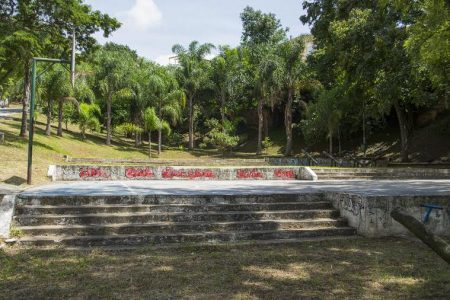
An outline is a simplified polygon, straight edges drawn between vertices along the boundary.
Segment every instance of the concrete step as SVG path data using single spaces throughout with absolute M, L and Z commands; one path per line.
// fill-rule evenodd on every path
M 100 196 L 42 196 L 20 195 L 17 200 L 17 208 L 23 205 L 62 206 L 107 205 L 114 205 L 118 204 L 125 205 L 144 205 L 167 204 L 190 204 L 194 205 L 217 204 L 231 204 L 264 203 L 308 202 L 323 201 L 323 195 L 319 193 L 311 193 L 307 194 L 277 194 L 255 195 L 139 195 L 117 196 L 110 195 Z
M 324 201 L 316 202 L 290 202 L 268 203 L 225 204 L 207 204 L 203 205 L 189 204 L 139 205 L 108 205 L 74 206 L 54 206 L 48 205 L 44 206 L 36 205 L 24 205 L 16 208 L 16 215 L 31 215 L 54 214 L 83 214 L 106 213 L 121 213 L 144 212 L 187 212 L 232 211 L 236 211 L 293 210 L 316 209 L 327 209 L 332 208 L 331 203 Z
M 20 226 L 15 228 L 27 236 L 49 236 L 64 235 L 68 236 L 103 235 L 132 234 L 158 233 L 197 232 L 235 231 L 278 230 L 330 227 L 341 227 L 347 225 L 346 219 L 340 218 L 332 219 L 328 218 L 316 219 L 294 220 L 284 219 L 286 220 L 263 220 L 228 222 L 198 222 L 180 223 L 164 222 L 145 224 L 132 224 L 128 223 L 118 224 L 90 225 L 51 225 L 29 226 Z
M 335 218 L 339 216 L 339 211 L 331 209 L 324 209 L 322 210 L 299 210 L 267 211 L 243 212 L 238 211 L 216 212 L 184 213 L 121 213 L 90 214 L 42 215 L 18 215 L 14 217 L 16 224 L 20 226 L 43 225 L 74 225 L 107 224 L 120 223 L 143 224 L 151 222 L 210 222 L 233 221 L 287 219 Z
M 85 236 L 37 236 L 20 238 L 19 243 L 24 245 L 47 246 L 57 244 L 68 246 L 111 246 L 124 246 L 145 245 L 186 242 L 191 243 L 197 243 L 201 242 L 216 243 L 235 241 L 263 240 L 309 238 L 314 237 L 339 236 L 347 236 L 355 234 L 355 229 L 348 227 L 333 227 L 329 228 L 312 228 L 289 230 L 230 231 L 228 232 L 205 232 L 185 233 L 143 234 L 111 235 Z

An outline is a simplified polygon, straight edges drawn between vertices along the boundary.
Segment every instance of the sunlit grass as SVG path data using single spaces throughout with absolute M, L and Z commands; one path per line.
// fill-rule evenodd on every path
M 41 298 L 45 297 L 62 298 L 123 298 L 124 294 L 129 299 L 143 298 L 236 299 L 298 299 L 302 297 L 311 298 L 386 299 L 423 298 L 444 299 L 450 294 L 450 270 L 445 262 L 420 242 L 394 238 L 366 239 L 307 242 L 301 244 L 252 246 L 188 246 L 177 248 L 159 248 L 151 247 L 134 250 L 111 252 L 96 250 L 81 252 L 73 252 L 61 250 L 47 250 L 43 251 L 14 248 L 0 251 L 0 295 L 6 295 L 10 298 Z

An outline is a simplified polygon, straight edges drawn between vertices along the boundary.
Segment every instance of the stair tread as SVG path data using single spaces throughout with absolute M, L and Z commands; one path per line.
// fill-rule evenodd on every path
M 130 238 L 137 237 L 160 236 L 191 236 L 218 235 L 228 235 L 251 234 L 266 234 L 288 232 L 299 232 L 330 231 L 355 230 L 351 227 L 346 226 L 344 227 L 317 227 L 297 229 L 269 230 L 236 231 L 226 231 L 220 232 L 208 231 L 196 232 L 164 233 L 133 234 L 102 235 L 73 236 L 61 235 L 40 236 L 22 237 L 17 240 L 20 241 L 35 241 L 44 240 L 48 241 L 79 240 L 102 239 L 107 239 Z
M 37 229 L 77 228 L 84 228 L 107 227 L 117 227 L 117 228 L 129 226 L 132 227 L 143 227 L 156 226 L 177 225 L 181 226 L 186 225 L 202 225 L 211 224 L 220 225 L 243 224 L 272 223 L 308 223 L 312 222 L 316 223 L 325 222 L 339 222 L 345 220 L 344 218 L 316 218 L 312 219 L 305 219 L 299 220 L 295 219 L 269 220 L 261 220 L 239 221 L 217 222 L 207 222 L 203 221 L 197 222 L 154 222 L 142 224 L 128 223 L 97 224 L 71 225 L 40 225 L 18 226 L 15 227 L 20 230 Z
M 226 211 L 220 212 L 214 211 L 192 212 L 145 212 L 113 213 L 106 213 L 84 214 L 62 214 L 58 215 L 52 214 L 39 214 L 41 215 L 26 214 L 15 216 L 17 218 L 60 218 L 83 217 L 108 217 L 112 216 L 116 217 L 139 216 L 162 215 L 228 215 L 253 214 L 264 214 L 271 213 L 278 214 L 291 213 L 314 212 L 335 212 L 337 209 L 304 209 L 302 210 L 271 210 L 249 211 Z
M 63 209 L 80 208 L 113 208 L 146 207 L 206 207 L 229 206 L 251 206 L 264 205 L 262 206 L 271 205 L 288 205 L 317 204 L 329 204 L 329 201 L 306 201 L 304 202 L 283 202 L 251 203 L 220 203 L 216 204 L 212 203 L 204 204 L 131 204 L 127 205 L 119 204 L 92 205 L 82 205 L 84 206 L 76 205 L 19 205 L 20 208 L 36 209 L 43 208 L 59 208 Z

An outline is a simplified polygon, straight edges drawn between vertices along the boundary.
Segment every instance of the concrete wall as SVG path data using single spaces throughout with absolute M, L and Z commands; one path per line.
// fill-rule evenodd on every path
M 1 196 L 0 194 L 0 239 L 5 239 L 9 238 L 10 234 L 10 228 L 12 220 L 13 214 L 14 216 L 15 200 L 16 196 L 14 195 L 9 195 Z
M 433 210 L 429 220 L 426 224 L 427 229 L 434 233 L 439 235 L 450 236 L 450 218 L 448 212 L 450 205 L 450 196 L 366 196 L 351 194 L 330 192 L 325 194 L 325 198 L 331 201 L 334 207 L 340 210 L 341 216 L 348 220 L 349 225 L 357 229 L 358 234 L 368 237 L 395 236 L 410 235 L 409 231 L 401 224 L 392 219 L 390 212 L 397 207 L 402 207 L 410 214 L 421 221 L 427 209 L 420 207 L 421 204 L 434 204 L 443 206 L 444 210 Z
M 53 166 L 49 166 L 48 176 L 54 181 L 63 181 L 116 180 L 221 180 L 293 180 L 297 179 L 302 180 L 313 180 L 317 178 L 312 170 L 301 167 L 210 167 L 158 167 L 136 166 L 93 166 L 71 165 L 63 165 Z

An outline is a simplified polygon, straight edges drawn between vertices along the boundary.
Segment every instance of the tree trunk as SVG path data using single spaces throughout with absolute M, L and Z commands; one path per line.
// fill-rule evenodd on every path
M 442 258 L 450 265 L 450 245 L 448 244 L 442 239 L 427 230 L 425 226 L 419 221 L 412 216 L 408 214 L 400 208 L 395 208 L 391 213 L 391 217 L 395 220 L 400 223 L 432 249 L 432 250 Z
M 189 129 L 189 149 L 192 150 L 194 149 L 194 129 L 193 110 L 193 101 L 192 96 L 189 96 L 188 99 L 188 106 L 189 113 L 188 111 L 189 117 L 188 115 Z
M 158 155 L 162 154 L 161 153 L 162 143 L 162 128 L 159 128 L 158 131 Z
M 268 109 L 263 109 L 263 120 L 264 128 L 263 133 L 263 138 L 269 137 L 269 114 L 267 110 Z
M 256 155 L 261 155 L 262 153 L 262 144 L 263 124 L 264 119 L 263 114 L 263 99 L 260 99 L 258 103 L 257 109 L 258 117 L 258 135 L 257 148 Z
M 225 124 L 226 120 L 225 111 L 225 96 L 222 92 L 221 99 L 221 108 L 220 110 L 222 122 L 222 127 L 223 127 L 222 129 L 225 134 Z
M 292 89 L 289 89 L 288 94 L 288 100 L 285 107 L 285 125 L 286 137 L 285 156 L 289 156 L 291 154 L 292 150 L 292 111 L 293 97 L 293 93 Z
M 85 140 L 86 138 L 85 134 L 85 130 L 84 126 L 81 130 L 82 138 L 82 140 Z
M 341 137 L 340 126 L 337 127 L 338 144 L 338 153 L 340 157 L 342 152 L 341 141 Z
M 48 101 L 47 114 L 46 131 L 46 135 L 49 136 L 51 135 L 51 121 L 53 105 L 52 106 L 53 102 L 52 99 L 49 98 Z
M 137 147 L 135 148 L 139 147 L 139 134 L 140 133 L 136 132 L 134 134 L 134 147 Z
M 394 107 L 396 112 L 399 125 L 400 129 L 401 151 L 401 162 L 405 162 L 409 161 L 409 156 L 408 158 L 409 150 L 409 133 L 410 135 L 409 129 L 408 122 L 404 112 L 397 100 L 395 100 L 394 103 Z
M 149 158 L 152 158 L 151 151 L 151 131 L 148 132 L 149 147 Z
M 63 108 L 63 99 L 59 99 L 58 102 L 58 121 L 57 136 L 63 137 L 62 136 L 63 127 L 62 129 Z
M 107 132 L 106 145 L 111 145 L 111 120 L 112 116 L 111 115 L 112 97 L 112 93 L 110 92 L 108 93 L 107 106 L 107 117 L 106 128 Z
M 333 135 L 331 131 L 329 134 L 329 154 L 332 155 L 333 151 Z
M 27 61 L 24 66 L 24 86 L 23 90 L 22 109 L 22 114 L 21 125 L 20 134 L 18 134 L 22 137 L 26 137 L 27 131 L 27 122 L 30 94 L 31 85 L 30 76 L 30 63 L 31 62 Z

